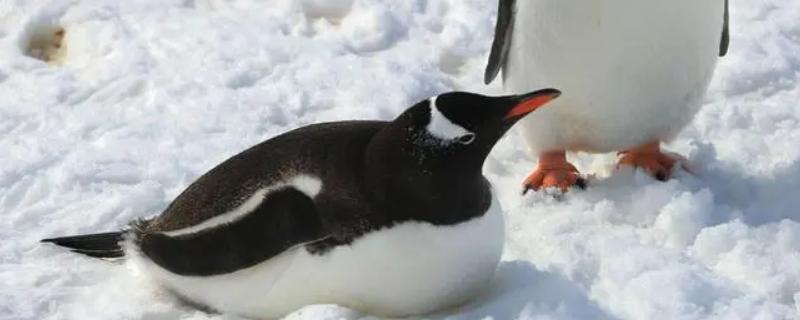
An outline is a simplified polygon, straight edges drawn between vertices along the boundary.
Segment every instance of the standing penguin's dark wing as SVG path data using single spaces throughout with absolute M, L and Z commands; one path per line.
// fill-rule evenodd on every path
M 311 197 L 292 187 L 286 187 L 266 194 L 258 206 L 239 219 L 210 228 L 192 233 L 175 235 L 168 232 L 136 233 L 137 241 L 142 252 L 159 266 L 176 274 L 188 276 L 209 276 L 229 273 L 250 267 L 276 256 L 294 247 L 325 239 L 326 237 L 322 222 Z
M 484 80 L 486 84 L 491 83 L 496 77 L 502 68 L 505 68 L 508 52 L 511 44 L 514 18 L 513 16 L 514 12 L 515 0 L 499 0 L 498 15 L 495 30 L 495 35 L 488 63 L 485 72 Z
M 726 55 L 728 51 L 729 43 L 730 39 L 729 30 L 729 7 L 728 0 L 725 0 L 724 7 L 724 16 L 723 29 L 721 38 L 719 56 L 721 57 Z

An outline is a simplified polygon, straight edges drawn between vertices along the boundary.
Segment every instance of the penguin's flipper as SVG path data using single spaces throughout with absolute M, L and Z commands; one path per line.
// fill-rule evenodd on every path
M 491 83 L 497 76 L 501 69 L 505 68 L 508 52 L 511 44 L 513 29 L 515 0 L 499 0 L 498 15 L 495 30 L 495 35 L 488 63 L 485 71 L 484 80 L 485 84 Z
M 141 250 L 148 258 L 161 267 L 173 273 L 186 276 L 210 276 L 230 273 L 256 265 L 296 247 L 323 240 L 327 238 L 321 219 L 312 198 L 294 187 L 286 187 L 266 194 L 260 204 L 239 219 L 188 233 L 152 230 L 136 233 L 136 242 Z
M 729 28 L 729 7 L 728 0 L 725 0 L 724 7 L 724 18 L 722 34 L 720 43 L 720 47 L 719 56 L 722 57 L 726 55 L 728 51 L 730 39 Z
M 44 239 L 40 242 L 47 243 L 51 243 L 71 249 L 74 252 L 97 258 L 117 258 L 122 257 L 124 253 L 119 243 L 123 240 L 124 232 L 113 232 L 93 234 L 73 236 Z

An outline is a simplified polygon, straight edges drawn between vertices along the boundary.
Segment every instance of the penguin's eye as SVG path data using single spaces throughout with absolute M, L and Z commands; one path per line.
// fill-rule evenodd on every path
M 457 142 L 461 144 L 466 145 L 470 144 L 475 141 L 476 135 L 471 133 L 470 134 L 464 135 L 458 138 L 457 137 Z

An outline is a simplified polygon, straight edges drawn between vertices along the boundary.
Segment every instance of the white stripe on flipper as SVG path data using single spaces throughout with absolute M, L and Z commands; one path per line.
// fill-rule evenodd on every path
M 257 208 L 262 202 L 267 195 L 273 191 L 287 187 L 292 187 L 312 198 L 316 197 L 322 189 L 322 183 L 318 178 L 308 175 L 297 175 L 287 181 L 282 182 L 262 188 L 257 191 L 238 207 L 230 211 L 203 221 L 198 224 L 188 227 L 176 230 L 162 232 L 162 234 L 172 237 L 194 234 L 202 231 L 233 223 L 243 218 Z
M 439 111 L 436 102 L 438 97 L 431 97 L 430 102 L 431 118 L 429 123 L 425 129 L 433 136 L 442 140 L 450 140 L 473 133 L 464 128 L 455 124 Z
M 320 179 L 307 175 L 298 175 L 291 179 L 288 185 L 290 185 L 313 199 L 320 192 L 322 187 L 322 183 Z

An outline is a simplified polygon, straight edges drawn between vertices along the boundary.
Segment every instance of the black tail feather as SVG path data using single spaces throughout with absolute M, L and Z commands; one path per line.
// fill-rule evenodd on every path
M 124 240 L 124 232 L 113 232 L 94 234 L 73 236 L 45 239 L 40 241 L 46 243 L 51 243 L 68 248 L 72 249 L 73 252 L 80 253 L 91 257 L 102 258 L 118 258 L 124 255 L 120 242 Z

